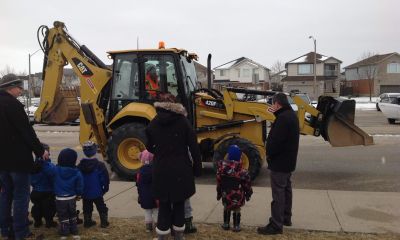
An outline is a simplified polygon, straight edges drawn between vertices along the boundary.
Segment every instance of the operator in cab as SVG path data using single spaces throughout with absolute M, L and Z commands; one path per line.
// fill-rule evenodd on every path
M 147 91 L 152 98 L 156 98 L 157 96 L 157 92 L 159 89 L 159 82 L 157 73 L 156 68 L 153 64 L 151 64 L 146 67 L 145 86 L 146 91 Z

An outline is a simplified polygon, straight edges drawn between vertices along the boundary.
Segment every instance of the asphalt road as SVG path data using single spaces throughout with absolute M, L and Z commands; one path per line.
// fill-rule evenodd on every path
M 356 124 L 365 131 L 373 136 L 375 144 L 372 146 L 361 146 L 337 148 L 331 147 L 328 142 L 325 142 L 322 137 L 301 136 L 297 167 L 296 171 L 293 175 L 293 184 L 295 188 L 306 189 L 331 190 L 371 191 L 382 192 L 400 192 L 400 124 L 390 125 L 380 112 L 372 110 L 365 110 L 361 111 L 356 111 Z M 70 147 L 76 149 L 82 157 L 79 145 L 77 127 L 65 126 L 43 126 L 37 125 L 35 128 L 41 141 L 48 143 L 51 147 L 51 154 L 54 161 L 59 151 L 65 147 Z M 206 163 L 203 176 L 195 180 L 199 183 L 208 184 L 215 184 L 215 178 L 211 164 Z M 259 175 L 253 184 L 256 186 L 269 186 L 269 178 L 268 171 L 264 166 Z M 118 176 L 113 178 L 118 181 Z

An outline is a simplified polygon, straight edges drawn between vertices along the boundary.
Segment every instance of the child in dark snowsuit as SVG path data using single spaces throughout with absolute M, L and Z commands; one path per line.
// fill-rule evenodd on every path
M 53 187 L 52 179 L 43 172 L 42 167 L 42 161 L 46 161 L 51 162 L 50 157 L 47 161 L 40 158 L 36 158 L 33 170 L 31 174 L 30 179 L 32 187 L 32 191 L 30 195 L 31 202 L 33 203 L 31 210 L 31 214 L 34 220 L 34 227 L 38 227 L 42 226 L 42 218 L 44 217 L 46 223 L 45 225 L 47 228 L 56 227 L 57 223 L 53 219 L 56 212 L 55 199 Z M 49 145 L 42 143 L 44 149 L 50 152 Z
M 221 199 L 224 206 L 223 218 L 225 222 L 220 226 L 225 230 L 230 230 L 230 216 L 233 211 L 233 232 L 239 232 L 240 230 L 241 207 L 245 204 L 245 200 L 249 201 L 252 194 L 251 181 L 249 174 L 246 170 L 242 168 L 242 163 L 240 162 L 241 156 L 241 151 L 237 145 L 230 145 L 228 151 L 228 159 L 220 161 L 218 164 L 217 175 L 217 200 Z
M 53 179 L 54 192 L 56 197 L 56 208 L 60 226 L 59 227 L 59 234 L 64 237 L 70 234 L 74 235 L 72 239 L 81 239 L 78 235 L 76 204 L 76 199 L 82 195 L 83 191 L 83 178 L 80 172 L 76 167 L 77 154 L 74 150 L 67 148 L 61 151 L 58 157 L 58 165 L 56 166 L 49 162 L 44 162 L 42 166 L 45 174 L 52 177 Z
M 108 209 L 104 201 L 103 195 L 109 190 L 109 183 L 110 185 L 109 175 L 104 163 L 99 161 L 96 157 L 98 145 L 91 141 L 88 141 L 83 144 L 83 151 L 86 157 L 81 160 L 78 167 L 81 172 L 83 176 L 84 182 L 84 189 L 82 197 L 83 203 L 84 227 L 88 228 L 96 224 L 96 222 L 92 220 L 93 204 L 95 204 L 100 217 L 101 225 L 102 228 L 106 228 L 109 224 L 108 219 Z
M 137 175 L 136 183 L 138 192 L 138 202 L 145 211 L 145 216 L 146 232 L 150 232 L 153 231 L 153 223 L 156 221 L 152 218 L 157 219 L 158 214 L 158 210 L 157 203 L 152 193 L 152 166 L 153 154 L 145 150 L 139 154 L 139 158 L 143 165 L 140 169 Z

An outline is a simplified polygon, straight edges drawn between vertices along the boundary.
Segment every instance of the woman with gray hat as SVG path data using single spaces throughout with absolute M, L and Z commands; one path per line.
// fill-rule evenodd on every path
M 33 168 L 33 160 L 32 151 L 37 156 L 47 160 L 49 154 L 43 147 L 30 123 L 23 106 L 16 98 L 22 94 L 22 80 L 13 74 L 7 74 L 0 80 L 0 150 L 1 154 L 0 167 L 0 183 L 1 187 L 0 198 L 0 222 L 1 236 L 5 238 L 26 239 L 31 239 L 35 236 L 30 232 L 28 218 L 27 219 L 28 212 L 30 188 L 29 174 Z

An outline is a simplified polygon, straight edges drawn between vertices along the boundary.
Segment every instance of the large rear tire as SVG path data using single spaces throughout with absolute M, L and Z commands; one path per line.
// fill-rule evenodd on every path
M 227 156 L 228 149 L 230 145 L 237 145 L 241 149 L 242 153 L 241 162 L 242 160 L 243 168 L 247 169 L 249 173 L 252 181 L 258 176 L 261 166 L 261 161 L 262 159 L 258 150 L 256 146 L 248 140 L 246 139 L 234 137 L 226 140 L 221 143 L 217 148 L 214 153 L 213 160 L 215 168 L 217 166 L 217 162 L 221 160 L 226 158 Z
M 388 123 L 391 124 L 395 124 L 395 119 L 389 118 L 388 119 Z
M 119 127 L 113 131 L 111 136 L 108 141 L 107 155 L 113 171 L 120 177 L 124 179 L 131 180 L 135 180 L 136 174 L 142 165 L 139 159 L 138 160 L 138 155 L 141 151 L 145 150 L 145 146 L 147 142 L 147 138 L 145 132 L 146 125 L 141 123 L 128 123 L 130 124 L 125 124 Z

